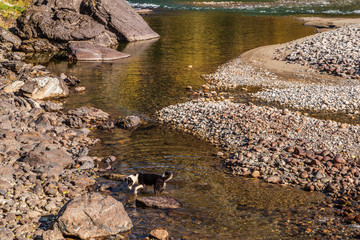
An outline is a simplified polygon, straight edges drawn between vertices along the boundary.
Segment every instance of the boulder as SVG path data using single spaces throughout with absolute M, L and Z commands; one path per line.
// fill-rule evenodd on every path
M 43 76 L 43 77 L 34 78 L 28 81 L 20 88 L 20 92 L 25 96 L 34 99 L 43 99 L 56 98 L 67 97 L 69 94 L 69 90 L 67 86 L 64 81 L 56 77 L 47 76 Z
M 2 27 L 0 27 L 0 43 L 4 43 L 9 44 L 9 46 L 12 48 L 9 50 L 14 49 L 18 49 L 21 44 L 21 39 L 15 35 L 4 28 Z
M 84 0 L 81 9 L 86 14 L 93 17 L 95 20 L 104 25 L 111 31 L 115 33 L 118 37 L 120 39 L 131 41 L 147 40 L 160 37 L 159 35 L 153 31 L 139 14 L 135 12 L 133 8 L 124 0 Z
M 68 111 L 68 115 L 76 117 L 82 120 L 83 122 L 88 123 L 95 123 L 105 121 L 109 119 L 109 114 L 99 109 L 92 107 L 88 106 L 84 106 L 84 107 L 77 108 L 73 110 Z
M 68 50 L 69 58 L 78 61 L 112 61 L 124 58 L 130 57 L 130 55 L 125 53 L 120 52 L 113 49 L 98 45 L 87 42 L 83 41 L 85 42 L 73 42 L 69 43 L 68 48 Z
M 69 41 L 89 41 L 104 46 L 113 46 L 117 45 L 117 38 L 115 34 L 107 30 L 105 26 L 95 21 L 89 16 L 85 15 L 69 10 L 55 9 L 51 8 L 47 5 L 42 5 L 38 6 L 32 6 L 25 10 L 17 20 L 17 25 L 16 30 L 17 35 L 24 39 L 46 38 L 53 42 L 65 44 Z M 27 48 L 25 49 L 29 50 L 32 48 Z
M 59 212 L 57 219 L 56 225 L 63 235 L 68 236 L 76 237 L 81 239 L 98 238 L 107 236 L 130 230 L 133 227 L 132 222 L 125 210 L 122 203 L 110 196 L 104 196 L 99 193 L 90 193 L 77 197 L 65 204 Z
M 161 209 L 177 209 L 181 207 L 181 203 L 177 201 L 177 200 L 171 197 L 165 196 L 156 196 L 152 197 L 144 197 L 136 199 L 136 205 L 140 207 L 160 208 Z
M 124 129 L 134 129 L 140 126 L 142 122 L 140 118 L 141 117 L 135 116 L 127 116 L 127 117 L 119 119 L 117 122 L 117 126 Z

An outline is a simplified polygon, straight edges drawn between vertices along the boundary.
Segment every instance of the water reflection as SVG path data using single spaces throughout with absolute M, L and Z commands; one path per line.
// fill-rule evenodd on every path
M 132 54 L 130 58 L 111 63 L 78 63 L 74 65 L 69 65 L 65 62 L 53 62 L 48 65 L 51 70 L 58 73 L 64 72 L 78 77 L 87 89 L 83 95 L 71 95 L 66 105 L 71 108 L 88 104 L 101 108 L 113 114 L 143 113 L 149 114 L 165 106 L 179 102 L 182 97 L 186 97 L 186 86 L 191 85 L 196 89 L 205 83 L 199 75 L 213 72 L 217 67 L 245 51 L 259 46 L 284 42 L 313 33 L 314 28 L 304 27 L 298 22 L 291 18 L 279 17 L 249 17 L 234 13 L 214 12 L 196 12 L 179 11 L 175 12 L 165 12 L 147 16 L 146 19 L 154 30 L 162 36 L 159 40 L 151 42 L 141 42 L 126 45 L 123 51 Z

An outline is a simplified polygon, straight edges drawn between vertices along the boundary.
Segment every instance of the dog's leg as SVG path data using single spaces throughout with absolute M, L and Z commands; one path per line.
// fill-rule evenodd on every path
M 165 183 L 164 182 L 162 179 L 157 179 L 154 185 L 154 192 L 156 196 L 158 193 L 162 193 L 164 190 Z
M 136 186 L 134 190 L 134 194 L 137 195 L 137 191 L 140 189 L 144 188 L 144 186 L 143 185 L 140 185 Z

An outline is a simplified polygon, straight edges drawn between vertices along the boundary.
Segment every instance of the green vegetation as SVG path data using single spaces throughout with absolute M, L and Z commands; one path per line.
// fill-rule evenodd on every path
M 14 26 L 16 18 L 19 16 L 32 1 L 33 0 L 0 0 L 0 26 L 7 28 Z

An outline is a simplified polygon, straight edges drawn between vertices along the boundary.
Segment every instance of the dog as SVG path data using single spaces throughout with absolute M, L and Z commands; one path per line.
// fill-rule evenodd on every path
M 142 188 L 146 186 L 154 186 L 154 194 L 157 195 L 163 192 L 165 188 L 167 182 L 172 179 L 174 173 L 170 172 L 166 172 L 162 175 L 152 174 L 146 174 L 140 173 L 134 174 L 127 176 L 125 180 L 128 186 L 129 190 L 133 190 L 131 189 L 136 185 L 137 185 L 134 189 L 134 194 L 137 195 L 137 191 Z

